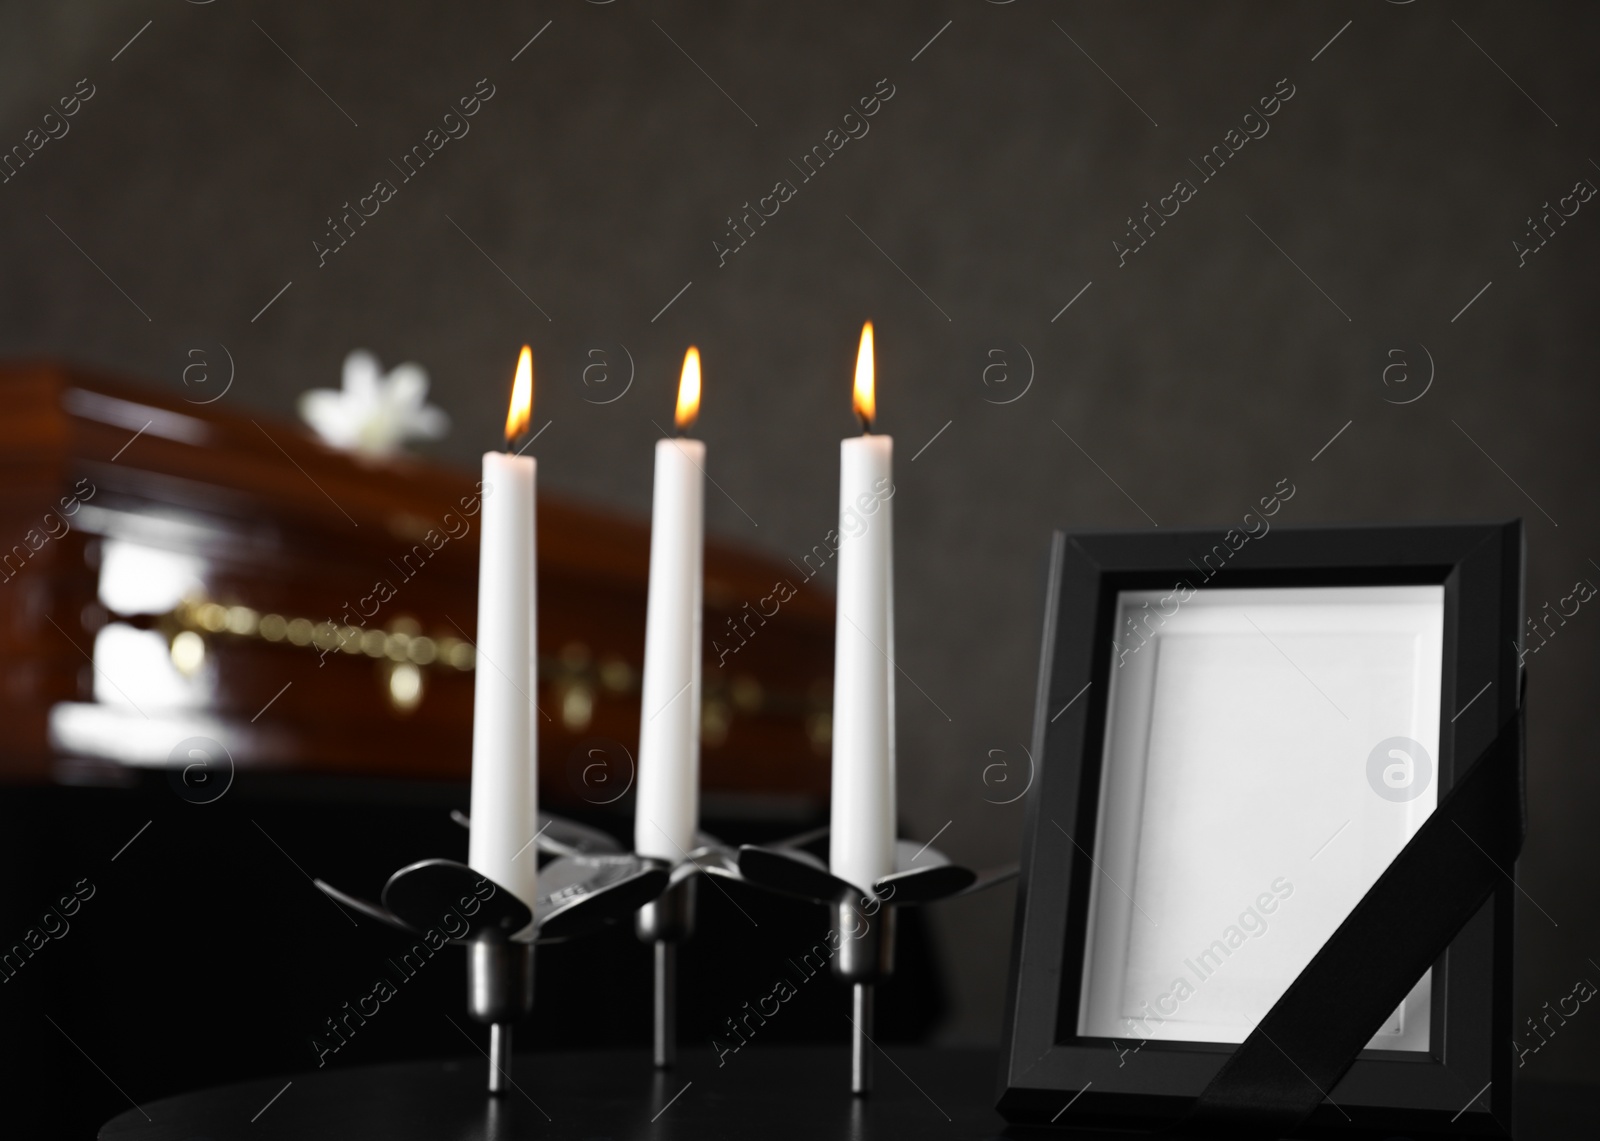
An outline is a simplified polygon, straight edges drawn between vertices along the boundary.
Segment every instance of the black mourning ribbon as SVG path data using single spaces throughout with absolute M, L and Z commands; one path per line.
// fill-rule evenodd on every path
M 1179 1135 L 1276 1138 L 1293 1136 L 1328 1095 L 1378 1029 L 1495 889 L 1521 848 L 1526 829 L 1523 777 L 1523 715 L 1520 706 L 1302 972 L 1220 1070 L 1173 1131 Z

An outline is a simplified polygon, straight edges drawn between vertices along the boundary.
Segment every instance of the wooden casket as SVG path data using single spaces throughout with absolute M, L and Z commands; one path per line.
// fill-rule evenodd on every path
M 55 364 L 0 365 L 0 719 L 0 777 L 10 780 L 95 780 L 135 767 L 188 765 L 194 737 L 218 743 L 238 769 L 460 780 L 469 775 L 478 552 L 476 482 L 473 475 L 413 459 L 370 460 L 328 448 L 297 425 Z M 542 496 L 538 507 L 540 798 L 551 805 L 614 804 L 630 787 L 637 744 L 649 522 Z M 709 797 L 789 798 L 813 808 L 827 796 L 833 600 L 807 583 L 771 617 L 756 609 L 778 581 L 797 579 L 790 565 L 709 541 L 705 557 L 707 650 L 714 632 L 746 631 L 738 653 L 704 668 L 702 783 Z

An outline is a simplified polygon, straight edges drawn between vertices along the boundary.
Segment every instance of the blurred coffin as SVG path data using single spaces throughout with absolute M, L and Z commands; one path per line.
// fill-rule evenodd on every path
M 293 424 L 186 400 L 79 369 L 47 364 L 0 365 L 0 671 L 0 774 L 7 779 L 94 779 L 123 769 L 198 762 L 190 737 L 218 741 L 238 768 L 462 780 L 469 769 L 476 613 L 478 490 L 472 476 L 411 459 L 368 461 L 326 447 Z M 637 742 L 649 524 L 541 496 L 538 520 L 541 789 L 551 803 L 619 801 L 630 785 Z M 702 778 L 708 793 L 790 798 L 813 807 L 826 797 L 833 603 L 812 585 L 765 618 L 753 613 L 791 568 L 721 544 L 707 543 L 705 645 L 732 620 L 751 634 L 723 669 L 706 662 Z

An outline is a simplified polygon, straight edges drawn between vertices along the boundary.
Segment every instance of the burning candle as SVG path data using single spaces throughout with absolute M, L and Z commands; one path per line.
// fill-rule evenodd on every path
M 864 434 L 841 443 L 836 647 L 833 708 L 830 867 L 833 874 L 868 893 L 876 881 L 893 871 L 896 821 L 892 511 L 892 438 L 874 434 L 875 398 L 873 331 L 870 321 L 863 327 L 855 375 L 854 406 Z
M 679 435 L 656 443 L 635 831 L 636 852 L 676 863 L 694 848 L 697 827 L 702 654 L 704 443 L 681 436 L 697 418 L 702 385 L 698 350 L 690 346 L 683 361 L 675 421 Z
M 482 495 L 469 852 L 468 866 L 510 891 L 531 908 L 536 900 L 537 854 L 534 842 L 537 828 L 536 644 L 535 459 L 510 452 L 516 439 L 525 433 L 531 420 L 533 376 L 530 347 L 521 348 L 506 424 L 507 453 L 489 451 L 482 456 Z

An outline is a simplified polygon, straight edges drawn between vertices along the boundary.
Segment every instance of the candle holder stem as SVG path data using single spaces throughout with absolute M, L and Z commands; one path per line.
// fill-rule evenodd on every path
M 851 1090 L 853 1095 L 862 1096 L 870 1093 L 872 1085 L 871 1037 L 873 1024 L 874 1002 L 874 989 L 871 983 L 855 983 L 852 988 L 853 1022 L 851 1058 Z
M 635 921 L 636 934 L 643 941 L 653 944 L 654 953 L 653 1042 L 655 1067 L 669 1069 L 676 1061 L 677 1006 L 676 983 L 677 944 L 692 935 L 694 923 L 695 882 L 693 877 L 685 877 L 667 888 L 659 897 L 640 908 Z
M 526 1015 L 532 1008 L 534 981 L 534 949 L 532 944 L 511 940 L 498 933 L 486 932 L 474 940 L 468 948 L 468 1010 L 473 1020 L 490 1025 L 488 1093 L 503 1094 L 510 1083 L 512 1020 Z
M 893 907 L 878 906 L 870 917 L 847 901 L 836 904 L 835 925 L 841 935 L 839 951 L 833 962 L 833 974 L 852 985 L 851 1090 L 854 1095 L 863 1096 L 871 1092 L 874 1007 L 874 985 L 891 977 L 893 972 L 896 917 Z
M 488 1091 L 492 1095 L 499 1095 L 504 1093 L 508 1084 L 512 1052 L 512 1025 L 507 1022 L 495 1022 L 490 1025 Z
M 654 1005 L 654 1065 L 660 1069 L 670 1069 L 676 1061 L 677 1041 L 676 944 L 665 940 L 657 940 L 654 945 L 655 984 Z

